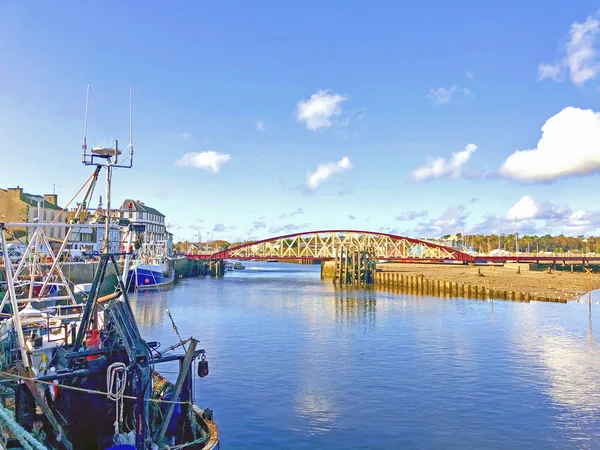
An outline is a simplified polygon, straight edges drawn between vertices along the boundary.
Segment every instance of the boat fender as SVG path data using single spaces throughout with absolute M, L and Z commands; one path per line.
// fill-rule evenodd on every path
M 48 386 L 49 392 L 52 399 L 52 401 L 56 401 L 57 398 L 59 393 L 59 383 L 57 379 L 53 380 L 51 385 Z M 57 370 L 53 367 L 51 367 L 47 370 L 53 374 L 55 374 Z
M 197 372 L 199 377 L 202 378 L 208 375 L 209 373 L 208 361 L 206 361 L 206 357 L 204 353 L 203 353 L 201 357 L 201 359 L 198 363 L 198 367 Z

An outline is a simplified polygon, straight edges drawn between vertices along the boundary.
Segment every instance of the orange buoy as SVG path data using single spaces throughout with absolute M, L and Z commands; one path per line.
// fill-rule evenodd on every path
M 87 338 L 86 339 L 86 349 L 91 350 L 100 349 L 101 347 L 100 331 L 97 329 L 87 330 L 86 334 Z M 100 357 L 100 355 L 90 355 L 85 358 L 89 361 L 96 359 Z

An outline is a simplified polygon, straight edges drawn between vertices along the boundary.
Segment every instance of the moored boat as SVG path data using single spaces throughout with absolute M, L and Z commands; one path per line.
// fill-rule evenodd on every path
M 247 268 L 240 262 L 238 261 L 234 263 L 233 267 L 235 270 L 239 270 Z
M 182 339 L 165 304 L 166 310 L 179 342 L 163 350 L 158 342 L 148 342 L 141 336 L 125 286 L 127 276 L 121 273 L 118 258 L 125 257 L 125 274 L 128 269 L 129 254 L 110 253 L 109 237 L 112 217 L 110 207 L 111 173 L 114 168 L 132 168 L 133 146 L 130 139 L 128 164 L 118 164 L 119 151 L 117 141 L 113 148 L 97 148 L 88 153 L 84 134 L 82 162 L 95 167 L 94 177 L 104 168 L 107 173 L 107 206 L 104 212 L 104 248 L 91 286 L 81 288 L 84 299 L 83 311 L 56 313 L 56 305 L 41 312 L 32 306 L 35 277 L 29 278 L 14 276 L 9 256 L 5 253 L 7 299 L 10 307 L 9 317 L 0 316 L 0 392 L 0 424 L 2 428 L 0 448 L 123 450 L 191 449 L 210 450 L 219 448 L 219 434 L 210 409 L 203 410 L 195 405 L 193 395 L 194 377 L 204 378 L 209 373 L 205 350 L 197 348 L 198 341 L 194 338 Z M 59 323 L 57 339 L 48 325 L 45 339 L 30 330 L 28 326 L 41 328 L 53 318 L 70 316 L 70 322 Z M 179 368 L 175 383 L 168 382 L 159 373 L 160 364 L 177 363 Z M 0 236 L 3 251 L 7 249 L 5 236 L 12 226 L 40 226 L 36 224 L 0 223 Z M 52 268 L 62 277 L 61 267 L 54 260 Z M 185 352 L 178 354 L 171 353 L 180 346 Z M 65 287 L 73 298 L 69 285 L 65 282 Z M 72 228 L 81 225 L 61 224 Z M 80 305 L 67 305 L 72 310 Z M 196 361 L 197 373 L 192 370 Z
M 160 243 L 144 243 L 138 252 L 137 259 L 133 260 L 128 273 L 127 286 L 134 289 L 145 288 L 155 288 L 165 286 L 174 283 L 175 273 L 170 260 L 167 255 L 167 250 L 166 243 L 162 242 Z

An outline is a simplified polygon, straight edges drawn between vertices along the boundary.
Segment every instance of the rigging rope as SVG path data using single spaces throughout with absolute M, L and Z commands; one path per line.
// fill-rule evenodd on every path
M 182 338 L 173 318 L 171 314 L 165 299 L 159 286 L 157 289 L 161 298 L 163 304 L 171 322 L 174 331 L 178 339 L 180 344 L 184 350 L 187 350 L 185 346 L 185 342 Z M 156 283 L 156 279 L 153 271 L 150 271 L 154 280 L 155 285 Z
M 68 389 L 80 392 L 109 397 L 110 393 L 102 391 L 83 388 L 61 384 L 59 385 L 61 389 Z M 51 386 L 55 386 L 55 384 L 51 382 L 46 381 L 0 371 L 0 376 L 3 376 L 20 380 L 26 380 L 42 384 Z M 151 398 L 147 400 L 151 402 L 170 404 L 183 405 L 194 405 L 191 401 L 184 402 Z M 123 399 L 133 400 L 137 400 L 137 397 L 132 396 L 128 395 L 122 395 Z

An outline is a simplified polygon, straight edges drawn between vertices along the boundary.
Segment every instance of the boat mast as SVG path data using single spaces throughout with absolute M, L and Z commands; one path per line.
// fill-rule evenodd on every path
M 114 141 L 114 148 L 108 147 L 100 147 L 92 148 L 88 154 L 87 149 L 87 127 L 88 115 L 89 93 L 89 84 L 88 84 L 86 100 L 86 108 L 82 149 L 82 163 L 85 165 L 94 165 L 98 168 L 105 167 L 107 172 L 106 177 L 106 205 L 103 242 L 102 247 L 102 252 L 106 254 L 110 253 L 111 206 L 111 194 L 112 172 L 114 168 L 132 168 L 133 164 L 132 124 L 132 90 L 131 85 L 129 93 L 130 107 L 129 116 L 130 120 L 129 133 L 129 160 L 127 164 L 119 163 L 119 156 L 121 152 L 118 147 L 118 140 Z
M 110 155 L 107 159 L 106 168 L 107 173 L 106 182 L 106 213 L 105 228 L 105 232 L 102 251 L 104 253 L 109 253 L 110 240 L 109 237 L 111 222 L 111 192 L 112 170 L 112 165 Z M 118 163 L 118 142 L 119 141 L 115 140 L 115 146 L 114 150 L 115 158 L 114 164 Z

